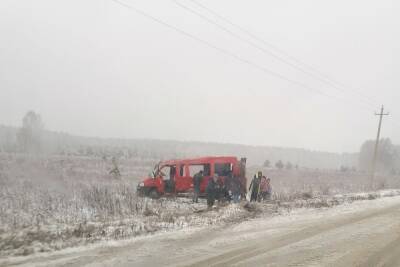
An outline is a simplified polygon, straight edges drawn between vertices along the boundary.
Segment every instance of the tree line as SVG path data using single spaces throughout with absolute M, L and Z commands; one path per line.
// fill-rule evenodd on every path
M 28 153 L 37 153 L 46 152 L 46 146 L 48 142 L 44 136 L 46 131 L 41 116 L 37 113 L 33 111 L 28 111 L 22 119 L 22 127 L 18 129 L 15 135 L 16 147 L 11 150 Z M 78 141 L 83 145 L 79 145 L 76 152 L 80 155 L 94 156 L 107 155 L 113 155 L 117 157 L 125 157 L 129 158 L 133 157 L 162 158 L 165 152 L 159 151 L 156 154 L 156 150 L 147 148 L 126 146 L 125 147 L 97 145 L 97 146 L 84 145 L 82 141 Z M 382 138 L 379 143 L 377 162 L 377 171 L 396 174 L 400 174 L 400 146 L 394 145 L 389 138 Z M 358 154 L 358 163 L 353 166 L 343 165 L 338 168 L 343 172 L 352 171 L 368 171 L 370 170 L 374 152 L 375 140 L 367 140 L 362 145 Z M 269 160 L 265 160 L 263 164 L 264 168 L 271 168 L 272 166 L 280 170 L 285 169 L 290 170 L 299 168 L 299 166 L 289 161 L 285 162 L 279 159 L 274 163 Z M 57 143 L 56 153 L 62 154 L 66 153 L 61 141 L 53 143 Z

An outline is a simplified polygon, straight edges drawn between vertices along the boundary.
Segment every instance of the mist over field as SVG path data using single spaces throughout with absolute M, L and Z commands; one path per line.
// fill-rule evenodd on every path
M 357 166 L 357 153 L 346 153 L 342 154 L 308 150 L 306 149 L 254 146 L 235 144 L 229 144 L 206 142 L 173 141 L 163 140 L 139 139 L 110 139 L 91 137 L 84 137 L 74 136 L 69 134 L 44 131 L 39 151 L 46 154 L 76 155 L 101 157 L 104 156 L 113 156 L 127 158 L 141 158 L 155 160 L 194 157 L 209 155 L 234 155 L 247 157 L 250 165 L 262 165 L 266 159 L 274 163 L 280 160 L 304 167 L 327 169 L 336 169 L 343 165 L 350 167 Z M 16 152 L 20 151 L 17 139 L 18 128 L 0 126 L 0 135 L 3 137 L 0 146 L 1 151 Z
M 369 178 L 370 163 L 374 142 L 366 141 L 362 146 L 359 153 L 343 154 L 315 151 L 303 149 L 228 144 L 140 139 L 110 139 L 91 137 L 82 137 L 46 130 L 40 115 L 31 110 L 23 118 L 21 127 L 0 126 L 0 203 L 0 248 L 2 257 L 27 255 L 48 252 L 110 240 L 120 240 L 160 232 L 212 225 L 216 226 L 234 222 L 238 223 L 259 214 L 273 214 L 297 208 L 331 207 L 356 200 L 373 199 L 385 196 L 396 196 L 399 191 L 376 192 L 376 190 L 400 188 L 399 156 L 399 147 L 391 143 L 390 139 L 381 139 L 377 172 L 373 184 Z M 247 184 L 251 179 L 252 175 L 260 170 L 272 180 L 273 187 L 272 202 L 256 206 L 232 206 L 204 215 L 196 213 L 206 205 L 203 201 L 193 204 L 189 198 L 164 198 L 153 200 L 137 196 L 137 185 L 143 181 L 160 161 L 178 158 L 182 159 L 200 157 L 206 155 L 247 157 Z
M 100 1 L 2 0 L 0 4 L 0 266 L 267 266 L 400 266 L 400 223 L 400 147 L 399 100 L 400 40 L 398 33 L 400 2 L 388 0 L 379 1 L 244 1 L 178 0 L 162 1 L 104 0 Z
M 228 143 L 282 147 L 292 147 L 331 152 L 357 152 L 362 142 L 376 136 L 377 117 L 373 116 L 383 103 L 392 114 L 384 125 L 383 135 L 399 144 L 400 129 L 394 124 L 398 115 L 397 100 L 400 96 L 397 76 L 400 40 L 397 36 L 397 11 L 400 5 L 395 1 L 344 1 L 325 3 L 316 1 L 271 3 L 262 1 L 244 3 L 196 1 L 256 36 L 256 39 L 189 0 L 179 1 L 186 9 L 172 1 L 161 2 L 152 0 L 138 3 L 126 1 L 124 6 L 114 1 L 71 1 L 55 2 L 50 0 L 28 1 L 3 0 L 0 7 L 0 31 L 3 42 L 0 51 L 0 124 L 18 126 L 26 111 L 33 110 L 42 115 L 47 129 L 91 137 L 158 139 Z M 128 5 L 157 19 L 252 63 L 247 64 L 137 12 Z M 212 21 L 234 33 L 235 36 L 193 13 L 189 9 L 202 14 Z

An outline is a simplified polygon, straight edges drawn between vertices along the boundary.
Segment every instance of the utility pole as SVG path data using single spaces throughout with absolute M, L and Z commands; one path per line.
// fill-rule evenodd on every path
M 383 116 L 387 116 L 390 114 L 388 113 L 384 113 L 384 106 L 382 105 L 380 113 L 375 113 L 376 116 L 379 116 L 379 122 L 377 134 L 374 151 L 372 166 L 371 171 L 371 186 L 373 186 L 375 173 L 376 169 L 376 165 L 378 153 L 378 148 L 379 144 L 380 136 L 381 129 Z

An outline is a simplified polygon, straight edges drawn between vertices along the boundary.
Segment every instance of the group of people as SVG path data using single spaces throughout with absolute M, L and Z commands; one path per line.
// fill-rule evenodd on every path
M 207 205 L 209 209 L 214 205 L 216 200 L 221 201 L 232 201 L 235 203 L 239 203 L 243 190 L 243 186 L 238 176 L 234 176 L 232 172 L 223 180 L 219 178 L 218 174 L 214 174 L 214 176 L 210 179 L 208 181 L 206 188 Z M 270 199 L 272 188 L 271 189 L 270 179 L 262 175 L 262 172 L 258 172 L 254 177 L 250 185 L 249 191 L 251 194 L 250 201 L 257 201 L 266 200 Z M 194 203 L 198 203 L 198 199 L 200 194 L 200 188 L 204 175 L 203 169 L 201 170 L 193 176 L 193 185 L 194 189 L 193 200 Z
M 218 174 L 214 174 L 214 176 L 210 179 L 208 181 L 206 188 L 207 203 L 208 207 L 212 207 L 216 200 L 221 201 L 232 201 L 235 203 L 239 202 L 242 190 L 242 186 L 239 178 L 230 173 L 225 179 L 225 181 L 219 178 Z M 193 200 L 194 203 L 198 203 L 198 199 L 200 194 L 200 188 L 204 175 L 202 170 L 194 175 L 193 180 L 193 185 L 194 189 Z
M 256 201 L 268 200 L 271 198 L 272 188 L 270 183 L 270 179 L 263 175 L 261 171 L 259 171 L 253 178 L 250 185 L 249 189 L 250 195 L 250 200 L 251 202 Z

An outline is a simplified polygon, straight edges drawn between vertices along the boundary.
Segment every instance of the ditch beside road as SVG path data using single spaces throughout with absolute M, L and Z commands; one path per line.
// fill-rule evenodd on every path
M 189 229 L 150 236 L 131 241 L 113 242 L 86 248 L 78 249 L 34 257 L 27 259 L 11 260 L 2 264 L 14 266 L 289 266 L 400 266 L 400 196 L 372 200 L 357 201 L 350 204 L 345 204 L 330 208 L 314 209 L 299 209 L 290 213 L 273 217 L 257 218 L 234 225 L 205 229 Z

